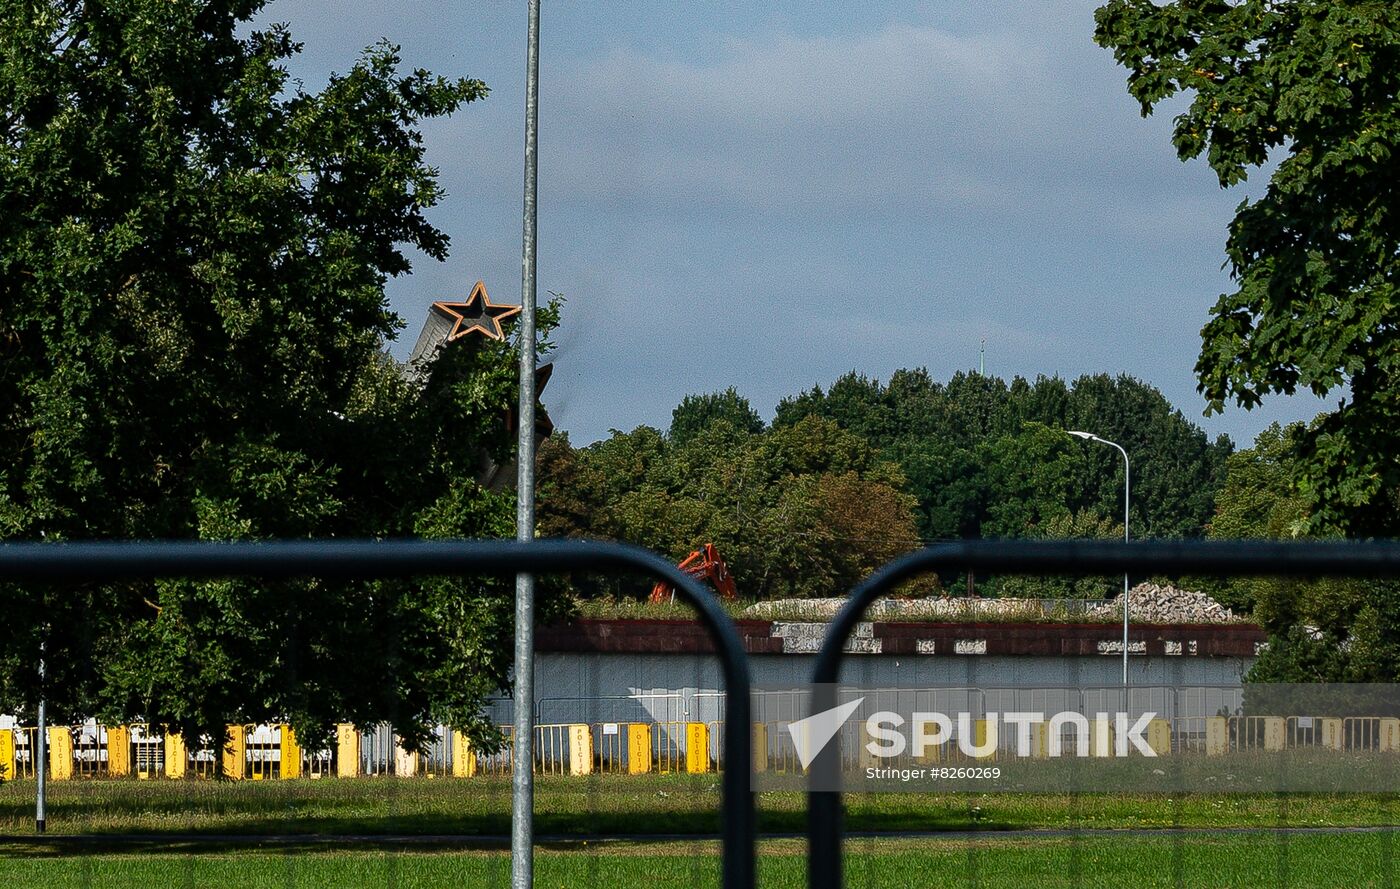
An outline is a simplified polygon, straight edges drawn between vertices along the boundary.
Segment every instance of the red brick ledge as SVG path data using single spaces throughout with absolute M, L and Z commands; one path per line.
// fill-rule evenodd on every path
M 1121 626 L 1102 623 L 977 623 L 874 622 L 873 639 L 879 642 L 880 654 L 935 656 L 1009 655 L 1022 656 L 1103 656 L 1102 646 L 1121 643 Z M 580 619 L 568 624 L 538 629 L 535 650 L 542 653 L 590 652 L 595 653 L 707 654 L 715 652 L 705 628 L 697 622 L 688 620 Z M 1168 656 L 1168 643 L 1174 643 L 1180 656 L 1253 657 L 1267 637 L 1261 628 L 1248 624 L 1213 625 L 1135 624 L 1130 625 L 1130 643 L 1146 642 L 1146 656 Z M 774 621 L 742 620 L 736 623 L 746 651 L 751 654 L 784 654 L 783 639 L 772 636 Z M 1119 654 L 1121 647 L 1107 653 Z

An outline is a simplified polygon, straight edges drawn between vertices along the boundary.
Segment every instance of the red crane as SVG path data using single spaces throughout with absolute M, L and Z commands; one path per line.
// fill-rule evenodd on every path
M 723 600 L 732 600 L 737 598 L 737 593 L 733 579 L 726 564 L 713 544 L 707 542 L 702 548 L 692 552 L 676 566 L 696 579 L 707 579 Z M 663 581 L 658 581 L 653 587 L 649 598 L 652 603 L 674 601 L 675 592 L 671 585 Z

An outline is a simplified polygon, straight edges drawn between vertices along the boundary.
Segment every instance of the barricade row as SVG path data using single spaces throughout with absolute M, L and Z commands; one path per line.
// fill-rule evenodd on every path
M 462 733 L 439 725 L 418 752 L 408 751 L 387 724 L 363 729 L 347 724 L 337 725 L 331 745 L 321 750 L 303 749 L 289 725 L 230 725 L 226 746 L 216 751 L 205 737 L 193 746 L 178 734 L 164 734 L 143 724 L 109 727 L 90 723 L 75 727 L 50 727 L 47 731 L 48 776 L 56 781 L 84 778 L 220 778 L 252 780 L 378 776 L 424 777 L 428 778 L 510 774 L 513 764 L 510 726 L 498 726 L 505 743 L 495 753 L 474 749 Z M 535 726 L 535 771 L 540 774 L 581 775 L 600 773 L 707 772 L 718 770 L 717 745 L 710 740 L 714 725 L 682 722 L 641 723 L 543 724 Z M 0 780 L 35 778 L 37 728 L 0 729 Z
M 304 749 L 288 725 L 231 725 L 227 746 L 216 752 L 205 739 L 192 746 L 177 734 L 163 734 L 143 724 L 109 727 L 89 723 L 85 726 L 48 728 L 49 777 L 58 781 L 82 778 L 215 778 L 273 780 L 389 776 L 439 778 L 510 774 L 513 768 L 511 726 L 500 726 L 505 744 L 495 753 L 474 749 L 462 733 L 439 726 L 419 752 L 409 752 L 386 724 L 362 730 L 349 724 L 337 725 L 331 745 L 319 750 Z M 546 775 L 702 773 L 720 770 L 724 722 L 568 723 L 535 725 L 535 772 Z M 1160 756 L 1179 754 L 1215 756 L 1247 751 L 1269 752 L 1308 748 L 1346 752 L 1400 752 L 1400 717 L 1217 716 L 1151 720 L 1141 737 Z M 1034 759 L 1059 755 L 1112 756 L 1118 741 L 1114 723 L 1087 718 L 1058 725 L 1039 723 L 1028 726 L 1029 753 Z M 881 757 L 879 764 L 999 760 L 1013 753 L 1021 743 L 1021 733 L 1005 725 L 989 730 L 987 719 L 972 722 L 971 739 L 957 739 L 892 758 Z M 797 772 L 802 770 L 788 720 L 752 724 L 755 771 Z M 0 729 L 0 779 L 34 778 L 36 728 Z M 841 748 L 848 763 L 876 764 L 865 724 L 857 720 L 843 726 Z

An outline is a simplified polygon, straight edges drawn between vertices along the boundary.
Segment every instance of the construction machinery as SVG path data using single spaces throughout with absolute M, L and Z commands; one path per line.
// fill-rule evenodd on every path
M 693 551 L 678 564 L 678 568 L 697 579 L 708 580 L 722 599 L 731 600 L 737 598 L 737 591 L 732 577 L 726 564 L 712 543 L 705 543 L 701 549 Z M 650 596 L 651 603 L 674 601 L 675 591 L 671 585 L 662 581 L 653 586 Z

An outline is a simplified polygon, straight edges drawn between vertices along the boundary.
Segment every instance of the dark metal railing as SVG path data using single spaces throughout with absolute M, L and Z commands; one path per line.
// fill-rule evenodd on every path
M 1227 576 L 1343 576 L 1379 578 L 1400 577 L 1400 545 L 1393 543 L 1161 542 L 1108 543 L 1080 542 L 969 541 L 931 547 L 908 554 L 882 567 L 855 588 L 827 631 L 813 670 L 814 689 L 811 712 L 816 713 L 834 707 L 846 641 L 871 603 L 896 585 L 919 574 L 952 569 L 1014 574 L 1105 574 L 1114 573 Z M 840 791 L 808 791 L 809 888 L 837 889 L 843 885 L 843 835 Z M 818 754 L 809 773 L 810 786 L 838 786 L 840 766 L 839 735 Z
M 750 679 L 747 657 L 735 627 L 712 594 L 675 565 L 646 549 L 619 543 L 553 540 L 526 542 L 470 541 L 320 541 L 255 543 L 141 542 L 0 545 L 0 579 L 71 583 L 133 578 L 234 576 L 355 578 L 635 570 L 672 584 L 695 607 L 719 654 L 727 697 L 726 724 L 745 728 L 751 721 Z M 1148 542 L 1130 543 L 971 541 L 926 548 L 891 562 L 857 586 L 828 629 L 813 671 L 813 713 L 834 706 L 845 642 L 871 603 L 896 585 L 918 574 L 953 569 L 1015 574 L 1092 574 L 1115 573 L 1241 576 L 1307 576 L 1400 577 L 1400 545 L 1389 543 L 1278 543 Z M 727 889 L 752 889 L 755 877 L 755 815 L 747 764 L 752 762 L 750 731 L 725 731 L 722 788 L 723 886 Z M 842 885 L 841 793 L 808 791 L 809 885 L 815 889 L 834 889 Z M 811 767 L 812 780 L 834 786 L 840 760 L 839 738 L 824 748 Z
M 268 578 L 311 576 L 330 578 L 380 578 L 431 575 L 500 574 L 635 570 L 672 585 L 695 607 L 718 652 L 726 691 L 729 695 L 727 718 L 735 725 L 746 726 L 750 723 L 750 680 L 747 657 L 736 628 L 717 601 L 698 581 L 652 551 L 620 543 L 545 540 L 528 542 L 478 541 L 324 541 L 245 543 L 177 542 L 121 542 L 0 545 L 0 580 L 63 583 L 141 578 L 254 576 Z M 750 731 L 725 731 L 724 757 L 732 766 L 722 773 L 723 886 L 727 889 L 753 889 L 755 815 L 747 765 L 752 761 Z

